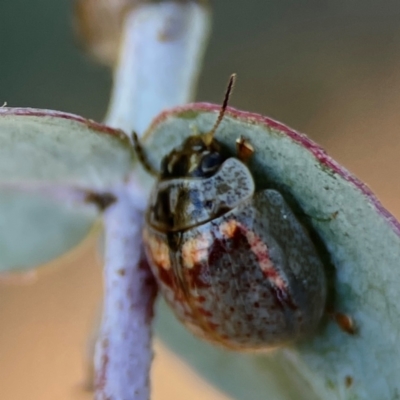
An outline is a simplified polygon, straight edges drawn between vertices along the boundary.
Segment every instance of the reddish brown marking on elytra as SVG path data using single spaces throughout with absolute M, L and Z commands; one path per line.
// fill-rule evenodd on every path
M 248 247 L 257 259 L 260 269 L 265 277 L 268 279 L 271 285 L 282 291 L 287 291 L 287 285 L 279 272 L 275 267 L 271 259 L 270 258 L 268 249 L 266 245 L 259 236 L 242 224 L 234 219 L 233 219 L 221 225 L 220 232 L 225 236 L 232 240 L 234 248 L 244 247 Z M 244 243 L 246 240 L 246 246 Z
M 213 331 L 217 330 L 217 329 L 219 326 L 220 325 L 212 322 L 208 321 L 207 320 L 207 324 L 208 328 L 212 330 Z
M 171 268 L 171 263 L 168 245 L 164 242 L 161 238 L 145 229 L 143 233 L 143 238 L 145 246 L 147 249 L 148 255 L 152 258 L 152 263 L 158 266 L 167 270 Z
M 280 276 L 276 270 L 272 269 L 266 269 L 268 270 L 263 270 L 263 272 L 264 276 L 270 280 L 275 280 L 279 278 Z
M 185 275 L 187 278 L 190 287 L 200 289 L 208 288 L 210 287 L 210 283 L 208 279 L 207 278 L 207 267 L 205 266 L 201 263 L 197 263 L 190 269 L 185 269 Z
M 258 235 L 251 231 L 241 224 L 237 226 L 244 234 L 250 246 L 251 250 L 256 257 L 263 275 L 269 280 L 271 284 L 282 290 L 286 289 L 286 284 L 282 278 L 280 274 L 275 267 L 270 257 L 268 249 L 266 245 Z
M 210 311 L 206 310 L 205 309 L 200 307 L 200 308 L 197 309 L 197 310 L 200 314 L 204 316 L 211 317 L 213 315 Z
M 204 296 L 199 296 L 197 299 L 198 302 L 200 303 L 204 303 L 206 301 L 206 297 Z
M 231 239 L 233 242 L 233 247 L 238 249 L 240 245 L 241 248 L 248 248 L 250 251 L 250 245 L 246 237 L 246 233 L 242 228 L 241 230 L 241 225 L 236 222 L 238 221 L 233 220 L 232 222 L 236 223 L 235 224 Z
M 215 238 L 214 242 L 213 242 L 209 252 L 208 259 L 208 265 L 212 266 L 213 265 L 217 265 L 217 264 L 222 256 L 226 253 L 226 248 L 223 244 L 221 240 L 217 238 Z
M 171 287 L 175 286 L 174 283 L 174 279 L 173 274 L 171 269 L 166 269 L 164 268 L 160 265 L 156 264 L 157 269 L 158 273 L 158 277 L 162 282 L 164 284 L 167 286 Z

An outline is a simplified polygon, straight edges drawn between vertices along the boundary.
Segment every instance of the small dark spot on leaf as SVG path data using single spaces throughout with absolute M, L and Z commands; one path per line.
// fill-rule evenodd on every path
M 345 379 L 345 384 L 346 388 L 350 388 L 352 386 L 353 382 L 353 377 L 351 376 L 346 376 Z
M 116 197 L 113 194 L 109 193 L 102 193 L 88 192 L 86 195 L 85 201 L 88 203 L 92 203 L 96 205 L 100 210 L 101 211 L 103 211 L 116 201 Z

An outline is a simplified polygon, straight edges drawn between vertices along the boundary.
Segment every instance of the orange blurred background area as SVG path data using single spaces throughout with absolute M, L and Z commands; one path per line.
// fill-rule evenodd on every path
M 238 80 L 231 104 L 238 108 L 268 115 L 306 133 L 323 146 L 329 154 L 369 185 L 389 211 L 400 218 L 398 172 L 400 163 L 400 3 L 393 1 L 356 0 L 344 2 L 321 2 L 311 1 L 220 0 L 214 2 L 213 32 L 200 81 L 197 100 L 220 102 L 227 78 L 232 71 L 238 73 Z M 6 400 L 51 400 L 90 399 L 91 395 L 84 390 L 90 337 L 101 303 L 102 286 L 100 262 L 96 255 L 96 240 L 89 240 L 72 254 L 40 271 L 35 282 L 0 286 L 0 397 Z M 72 34 L 71 23 L 72 4 L 68 0 L 31 2 L 14 0 L 2 2 L 0 17 L 0 103 L 7 101 L 9 106 L 25 106 L 55 109 L 77 113 L 100 121 L 105 112 L 111 83 L 110 71 L 94 63 L 80 51 Z M 153 400 L 229 399 L 205 382 L 156 339 L 155 348 L 156 355 L 152 378 L 154 393 Z

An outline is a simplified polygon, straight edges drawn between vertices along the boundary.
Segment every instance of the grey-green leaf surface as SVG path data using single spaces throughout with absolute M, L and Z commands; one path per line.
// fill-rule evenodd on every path
M 104 193 L 126 178 L 132 169 L 133 155 L 129 139 L 121 132 L 74 115 L 47 110 L 0 108 L 0 271 L 28 269 L 46 262 L 67 251 L 79 243 L 90 231 L 99 213 L 96 207 L 85 202 L 86 192 Z
M 65 204 L 62 199 L 55 199 L 43 196 L 39 193 L 28 193 L 12 190 L 0 190 L 0 271 L 19 270 L 28 269 L 46 262 L 56 257 L 79 244 L 89 232 L 98 214 L 94 207 L 84 207 L 78 204 L 74 206 Z
M 212 350 L 208 345 L 189 338 L 188 334 L 163 318 L 160 322 L 159 332 L 173 348 L 222 389 L 236 399 L 333 399 L 363 400 L 370 399 L 389 400 L 400 398 L 400 350 L 398 343 L 400 332 L 400 277 L 399 271 L 400 249 L 400 225 L 381 205 L 368 188 L 326 155 L 324 151 L 306 137 L 275 121 L 257 115 L 229 109 L 215 137 L 234 154 L 236 139 L 242 135 L 249 140 L 256 150 L 250 164 L 258 188 L 275 187 L 297 205 L 321 240 L 330 257 L 332 266 L 327 271 L 331 279 L 333 306 L 336 311 L 346 313 L 354 319 L 357 329 L 356 335 L 347 334 L 328 318 L 322 321 L 320 329 L 310 340 L 268 354 L 244 355 Z M 165 113 L 156 119 L 145 136 L 144 143 L 150 161 L 157 169 L 163 156 L 193 133 L 193 129 L 203 132 L 209 131 L 215 122 L 219 107 L 207 104 L 194 104 Z M 250 397 L 240 390 L 242 386 L 249 389 Z M 253 371 L 250 382 L 248 371 Z

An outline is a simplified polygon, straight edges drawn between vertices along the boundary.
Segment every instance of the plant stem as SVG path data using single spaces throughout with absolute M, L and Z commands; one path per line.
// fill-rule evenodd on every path
M 153 118 L 166 108 L 184 104 L 191 100 L 194 93 L 209 30 L 209 13 L 207 8 L 202 5 L 192 1 L 183 2 L 173 1 L 166 1 L 155 4 L 144 4 L 133 9 L 126 19 L 124 40 L 121 49 L 119 62 L 114 71 L 114 85 L 107 117 L 105 121 L 110 126 L 122 129 L 126 132 L 136 131 L 141 136 L 149 126 Z
M 95 364 L 96 372 L 95 395 L 96 400 L 149 400 L 149 374 L 152 357 L 151 342 L 151 324 L 156 287 L 153 277 L 143 257 L 142 248 L 141 231 L 143 216 L 144 199 L 139 195 L 140 189 L 133 180 L 129 184 L 130 194 L 124 187 L 116 193 L 118 200 L 105 211 L 104 218 L 106 247 L 104 276 L 105 288 L 104 313 L 100 335 L 97 343 Z

